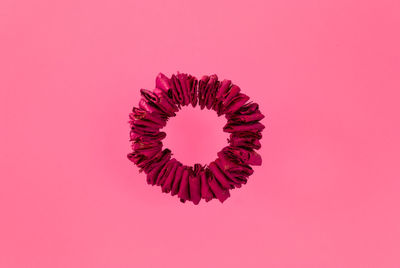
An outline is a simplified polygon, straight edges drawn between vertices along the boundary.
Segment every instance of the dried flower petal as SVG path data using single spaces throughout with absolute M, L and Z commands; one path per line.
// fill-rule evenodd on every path
M 223 188 L 215 178 L 214 174 L 211 172 L 209 172 L 208 180 L 207 181 L 209 185 L 211 190 L 219 201 L 222 203 L 230 196 L 229 190 L 225 188 Z
M 187 200 L 190 200 L 190 196 L 189 181 L 189 169 L 186 167 L 185 167 L 182 174 L 182 177 L 179 189 L 178 196 L 181 200 L 183 202 Z

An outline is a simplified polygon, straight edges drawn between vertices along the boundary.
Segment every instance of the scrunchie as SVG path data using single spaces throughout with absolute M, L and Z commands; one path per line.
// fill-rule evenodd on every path
M 255 150 L 260 149 L 261 131 L 266 127 L 258 121 L 265 117 L 259 110 L 258 103 L 248 102 L 250 97 L 240 92 L 240 88 L 229 80 L 219 81 L 217 75 L 204 76 L 199 80 L 191 74 L 178 73 L 170 78 L 161 73 L 156 77 L 156 88 L 152 91 L 144 89 L 140 89 L 141 97 L 138 108 L 134 107 L 129 116 L 129 122 L 131 127 L 130 136 L 133 152 L 128 154 L 128 158 L 140 168 L 139 172 L 144 171 L 147 175 L 147 184 L 160 186 L 163 193 L 171 193 L 172 196 L 177 195 L 181 202 L 189 200 L 197 205 L 202 198 L 207 202 L 214 198 L 223 203 L 230 195 L 229 190 L 240 187 L 247 182 L 248 177 L 254 172 L 250 165 L 262 165 L 261 157 Z M 217 159 L 207 165 L 196 164 L 192 167 L 184 165 L 172 156 L 171 150 L 162 148 L 161 140 L 166 137 L 166 133 L 159 130 L 166 125 L 168 119 L 175 116 L 182 106 L 188 105 L 199 105 L 201 109 L 207 108 L 215 110 L 218 116 L 225 115 L 227 122 L 222 131 L 230 133 L 229 145 L 217 153 Z

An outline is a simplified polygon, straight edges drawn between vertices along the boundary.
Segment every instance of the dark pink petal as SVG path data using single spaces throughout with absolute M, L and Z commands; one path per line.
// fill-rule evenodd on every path
M 178 194 L 179 191 L 182 178 L 182 175 L 185 168 L 185 166 L 181 165 L 177 168 L 173 184 L 171 191 L 171 194 L 172 196 Z
M 161 170 L 169 160 L 170 158 L 170 152 L 167 148 L 163 151 L 168 150 L 169 152 L 167 153 L 163 153 L 162 157 L 157 160 L 159 161 L 155 161 L 150 164 L 145 170 L 145 171 L 147 174 L 147 183 L 155 186 L 157 178 Z
M 251 168 L 248 164 L 244 163 L 243 159 L 239 158 L 227 150 L 225 149 L 229 147 L 225 147 L 222 151 L 218 152 L 218 159 L 217 159 L 221 165 L 219 165 L 224 167 L 222 168 L 230 173 L 233 173 L 239 171 L 239 170 L 245 172 L 246 174 L 248 173 L 252 173 L 252 169 Z
M 206 97 L 206 90 L 207 84 L 210 78 L 211 77 L 204 75 L 199 82 L 198 91 L 198 103 L 201 109 L 204 109 L 205 105 Z
M 187 201 L 185 200 L 190 200 L 189 183 L 189 171 L 187 167 L 184 168 L 182 175 L 182 179 L 179 188 L 178 196 L 182 202 Z
M 234 176 L 229 172 L 229 168 L 226 168 L 226 165 L 224 165 L 224 161 L 219 158 L 218 157 L 215 161 L 216 164 L 222 174 L 229 180 L 230 188 L 235 188 L 235 187 L 239 188 L 243 182 L 243 181 L 239 179 Z
M 240 123 L 245 122 L 259 121 L 263 119 L 265 116 L 259 111 L 258 104 L 256 103 L 251 103 L 251 102 L 244 105 L 239 109 L 233 113 L 226 115 L 226 118 L 229 120 Z
M 153 158 L 156 154 L 160 152 L 162 148 L 162 144 L 158 144 L 155 146 L 150 147 L 146 147 L 136 143 L 132 145 L 133 149 L 134 149 L 135 153 L 140 154 L 146 157 L 147 158 Z
M 148 127 L 140 125 L 135 125 L 131 127 L 131 132 L 135 133 L 139 135 L 154 135 L 158 133 L 158 129 Z
M 249 137 L 249 138 L 236 137 L 234 138 L 228 139 L 228 143 L 229 142 L 231 146 L 240 147 L 245 147 L 251 149 L 257 149 L 261 148 L 261 145 L 258 139 Z
M 248 115 L 238 115 L 232 116 L 229 118 L 228 119 L 237 124 L 246 123 L 251 122 L 258 121 L 262 120 L 265 116 L 258 111 L 252 114 Z
M 195 171 L 189 170 L 193 172 L 190 172 L 189 175 L 189 182 L 190 196 L 193 203 L 197 205 L 200 202 L 201 198 L 201 182 L 199 174 L 200 168 L 201 170 L 201 165 L 195 163 L 194 170 Z
M 160 186 L 164 184 L 167 179 L 169 174 L 173 168 L 176 161 L 175 159 L 171 159 L 164 165 L 163 169 L 160 172 L 156 180 L 156 185 Z
M 213 106 L 216 101 L 216 95 L 219 85 L 219 83 L 217 75 L 213 74 L 214 75 L 211 75 L 206 87 L 205 94 L 206 94 L 205 99 L 205 103 L 204 103 L 206 108 L 209 109 Z
M 226 80 L 226 79 L 219 83 L 219 86 L 216 93 L 215 101 L 213 105 L 212 109 L 216 111 L 218 116 L 220 116 L 223 114 L 222 110 L 224 107 L 222 103 L 224 99 L 224 97 L 230 89 L 231 85 L 232 87 L 231 80 Z
M 173 163 L 172 166 L 171 170 L 168 175 L 165 181 L 162 186 L 162 191 L 166 193 L 168 193 L 171 191 L 176 174 L 176 171 L 179 166 L 182 165 L 182 164 L 175 159 L 171 159 L 172 163 Z
M 151 185 L 155 185 L 156 183 L 157 178 L 161 170 L 163 169 L 164 165 L 158 165 L 147 174 L 147 183 Z
M 132 111 L 133 112 L 129 114 L 130 123 L 132 124 L 136 121 L 141 120 L 149 121 L 157 125 L 159 127 L 157 128 L 164 127 L 166 124 L 166 120 L 159 115 L 161 114 L 155 113 L 150 113 L 147 111 L 134 107 Z
M 200 172 L 201 188 L 201 197 L 207 202 L 208 202 L 215 197 L 214 196 L 208 184 L 208 180 L 206 174 L 206 173 L 204 170 Z
M 248 177 L 253 174 L 254 171 L 253 170 L 250 166 L 244 165 L 246 166 L 240 166 L 230 169 L 230 173 L 237 178 L 241 179 L 242 180 L 247 180 Z
M 223 101 L 224 97 L 230 89 L 231 85 L 231 80 L 227 80 L 225 79 L 220 83 L 216 96 L 217 101 Z
M 170 79 L 163 74 L 161 73 L 160 72 L 156 78 L 156 88 L 158 88 L 162 90 L 167 93 L 172 87 L 172 85 Z
M 160 114 L 160 117 L 165 118 L 167 117 L 163 111 L 158 107 L 157 107 L 153 104 L 152 103 L 147 101 L 147 100 L 142 98 L 139 102 L 139 108 L 143 109 L 144 110 L 149 112 L 150 113 L 155 113 Z
M 135 164 L 140 168 L 140 172 L 142 172 L 145 168 L 148 165 L 152 162 L 161 151 L 157 148 L 153 149 L 149 149 L 149 151 L 141 152 L 134 152 L 131 154 L 135 154 L 135 159 L 137 159 L 137 161 Z
M 212 162 L 209 164 L 209 168 L 214 175 L 215 178 L 223 188 L 228 189 L 233 188 L 231 183 L 230 182 L 228 177 L 222 172 L 221 171 L 215 163 L 216 162 Z
M 228 170 L 229 171 L 230 169 L 235 167 L 239 164 L 241 164 L 236 161 L 236 158 L 233 158 L 232 160 L 232 156 L 225 151 L 224 152 L 224 148 L 223 150 L 217 153 L 218 157 L 219 160 L 222 165 L 224 170 Z
M 236 111 L 246 103 L 249 99 L 249 97 L 241 92 L 234 97 L 228 106 L 224 107 L 223 112 L 224 113 L 228 114 L 233 113 Z
M 247 163 L 247 164 L 252 165 L 260 166 L 262 163 L 262 159 L 260 155 L 256 152 L 252 150 L 250 152 L 249 159 Z
M 142 162 L 145 158 L 143 155 L 133 152 L 130 152 L 132 153 L 127 154 L 128 159 L 133 162 L 133 163 L 137 165 L 137 164 Z
M 192 170 L 194 175 L 196 176 L 200 174 L 204 169 L 204 167 L 200 164 L 195 164 L 193 170 Z
M 218 152 L 218 158 L 220 162 L 224 169 L 234 176 L 240 179 L 245 179 L 243 178 L 247 177 L 253 173 L 252 169 L 248 164 L 244 164 L 242 159 L 237 157 L 225 149 L 228 147 L 225 147 L 222 151 Z
M 257 103 L 250 102 L 240 108 L 236 113 L 240 114 L 241 115 L 249 115 L 254 113 L 258 111 L 259 111 L 259 107 Z
M 163 165 L 157 176 L 155 181 L 155 185 L 160 186 L 161 184 L 161 180 L 165 179 L 164 178 L 164 176 L 168 170 L 169 163 L 170 159 L 165 165 Z
M 214 110 L 216 110 L 218 115 L 219 116 L 225 113 L 226 108 L 230 105 L 233 99 L 239 94 L 240 90 L 241 89 L 237 86 L 233 84 L 227 88 L 225 92 L 220 95 L 219 94 L 218 95 L 219 91 L 217 93 L 217 97 L 219 95 L 219 97 L 217 98 L 217 102 L 214 106 Z M 218 89 L 221 90 L 221 89 L 223 88 Z
M 151 133 L 146 135 L 140 135 L 131 131 L 130 134 L 130 141 L 139 142 L 139 141 L 143 142 L 160 141 L 166 137 L 166 133 L 164 132 Z
M 242 176 L 236 176 L 237 174 L 237 170 L 239 169 L 245 171 L 246 171 L 251 168 L 249 166 L 236 163 L 225 154 L 222 151 L 218 153 L 218 157 L 216 161 L 215 161 L 220 169 L 223 170 L 226 175 L 229 176 L 230 180 L 234 182 L 236 187 L 240 187 L 240 183 L 241 184 L 247 183 L 246 182 Z
M 187 74 L 179 73 L 178 72 L 177 77 L 178 79 L 182 89 L 183 97 L 183 101 L 182 105 L 188 105 L 190 102 L 190 94 L 188 82 Z
M 235 132 L 230 134 L 230 138 L 232 139 L 235 138 L 252 138 L 260 140 L 262 137 L 262 133 L 260 131 L 256 132 L 250 131 L 244 131 L 242 132 Z
M 140 91 L 143 98 L 145 100 L 148 102 L 148 105 L 155 107 L 163 113 L 169 116 L 175 116 L 175 108 L 171 104 L 166 96 L 167 95 L 162 94 L 159 96 L 157 95 L 153 92 L 149 90 L 143 89 L 140 90 Z
M 232 159 L 236 159 L 239 163 L 244 164 L 257 165 L 261 165 L 262 162 L 261 157 L 258 153 L 253 150 L 239 147 L 228 146 L 224 148 L 223 148 L 222 152 L 226 155 Z
M 172 95 L 172 97 L 176 105 L 178 105 L 179 108 L 184 102 L 184 98 L 183 94 L 182 87 L 178 78 L 174 75 L 172 75 L 171 80 L 173 87 L 171 90 L 171 93 L 168 94 Z
M 190 96 L 190 101 L 193 107 L 195 107 L 197 104 L 198 99 L 197 90 L 198 80 L 193 76 L 189 75 L 188 78 L 188 85 Z
M 179 110 L 178 106 L 174 103 L 173 99 L 164 92 L 162 90 L 155 88 L 153 91 L 156 96 L 160 99 L 160 103 L 168 110 L 175 112 L 179 111 Z
M 133 120 L 135 121 L 131 121 L 131 126 L 134 127 L 146 129 L 151 129 L 155 130 L 159 131 L 158 130 L 161 126 L 151 121 L 145 120 Z
M 224 132 L 232 133 L 233 132 L 238 132 L 253 131 L 255 132 L 263 130 L 265 127 L 264 125 L 259 122 L 251 123 L 235 124 L 228 121 L 228 123 L 223 127 Z
M 207 179 L 209 185 L 211 190 L 218 200 L 222 203 L 230 196 L 229 190 L 225 188 L 222 187 L 215 178 L 213 173 L 209 171 L 209 175 Z
M 235 182 L 242 184 L 246 184 L 247 182 L 248 177 L 252 174 L 253 174 L 253 171 L 251 167 L 247 165 L 238 165 L 234 167 L 225 172 L 227 172 L 234 178 Z
M 232 85 L 228 90 L 223 96 L 222 104 L 224 107 L 228 106 L 237 94 L 239 94 L 240 90 L 240 88 L 236 85 Z
M 141 168 L 146 172 L 144 173 L 149 174 L 154 168 L 158 166 L 163 165 L 171 158 L 171 151 L 167 148 L 165 149 L 152 158 L 148 159 L 145 159 L 141 165 Z

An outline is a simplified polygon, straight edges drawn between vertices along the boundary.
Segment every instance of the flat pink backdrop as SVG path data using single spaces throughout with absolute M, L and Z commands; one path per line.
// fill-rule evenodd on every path
M 297 0 L 269 1 L 167 1 L 87 0 L 55 1 L 1 0 L 0 5 L 0 116 L 1 120 L 0 149 L 0 267 L 97 267 L 319 267 L 363 267 L 400 268 L 400 174 L 399 170 L 400 2 L 396 0 L 363 1 L 333 0 L 329 1 Z M 158 71 L 170 75 L 178 70 L 198 76 L 215 73 L 221 78 L 233 79 L 266 114 L 261 153 L 264 160 L 244 188 L 232 191 L 232 196 L 223 205 L 215 201 L 194 206 L 162 193 L 160 188 L 146 185 L 145 177 L 125 156 L 130 151 L 128 113 L 139 102 L 139 88 L 152 89 Z M 227 134 L 221 131 L 225 121 L 213 112 L 187 108 L 168 123 L 166 143 L 183 163 L 213 161 L 218 150 L 225 146 Z

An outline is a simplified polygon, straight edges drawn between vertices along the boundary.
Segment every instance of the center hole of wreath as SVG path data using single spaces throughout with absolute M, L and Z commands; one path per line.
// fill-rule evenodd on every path
M 199 163 L 203 165 L 208 164 L 217 158 L 217 153 L 223 148 L 228 145 L 227 139 L 230 135 L 222 131 L 227 121 L 225 116 L 218 117 L 215 111 L 206 109 L 201 110 L 199 106 L 194 107 L 190 106 L 185 106 L 179 111 L 178 111 L 176 116 L 169 119 L 166 126 L 163 130 L 167 135 L 163 142 L 163 147 L 168 148 L 173 152 L 173 157 L 185 165 L 193 166 L 194 164 Z

